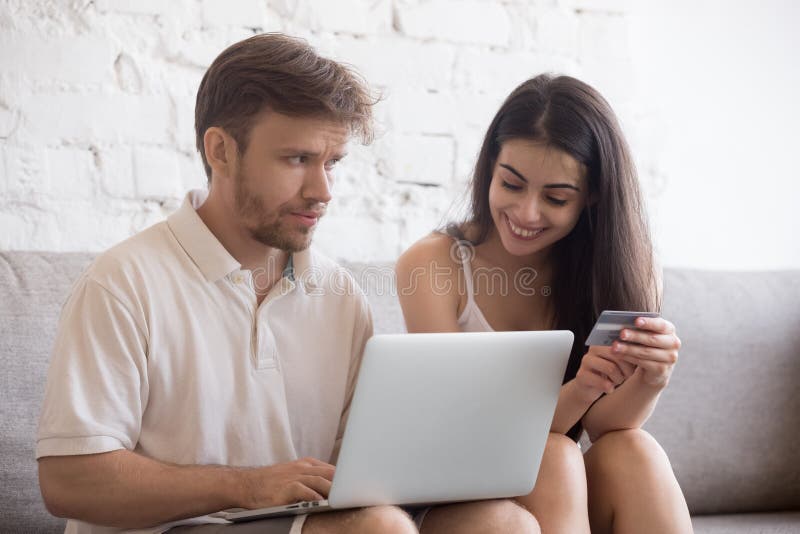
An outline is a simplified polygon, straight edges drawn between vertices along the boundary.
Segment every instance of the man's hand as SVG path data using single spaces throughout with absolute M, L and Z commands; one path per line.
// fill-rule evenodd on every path
M 296 461 L 260 468 L 246 469 L 242 470 L 244 485 L 243 506 L 249 509 L 284 505 L 304 501 L 311 501 L 324 499 L 328 496 L 335 469 L 333 465 L 321 461 L 314 458 L 304 458 Z

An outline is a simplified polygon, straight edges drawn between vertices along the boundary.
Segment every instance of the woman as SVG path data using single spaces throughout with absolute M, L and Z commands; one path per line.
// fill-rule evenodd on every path
M 636 329 L 625 329 L 612 347 L 584 347 L 585 340 L 601 310 L 657 311 L 660 306 L 660 280 L 654 267 L 653 254 L 633 161 L 612 109 L 594 89 L 574 78 L 542 75 L 521 84 L 504 102 L 487 131 L 473 176 L 470 218 L 418 241 L 396 263 L 400 301 L 409 332 L 435 332 L 568 329 L 576 335 L 535 489 L 516 500 L 536 517 L 543 533 L 631 533 L 692 532 L 687 505 L 662 448 L 641 426 L 651 414 L 677 360 L 680 343 L 673 325 L 663 318 L 638 318 Z M 584 456 L 575 442 L 584 429 L 594 444 Z M 433 510 L 425 523 L 436 519 Z

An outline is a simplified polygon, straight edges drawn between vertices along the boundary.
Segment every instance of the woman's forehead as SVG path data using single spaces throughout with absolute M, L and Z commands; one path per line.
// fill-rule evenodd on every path
M 536 140 L 516 138 L 502 142 L 497 163 L 510 165 L 529 179 L 543 178 L 552 179 L 564 179 L 572 181 L 580 181 L 586 177 L 586 167 L 569 154 L 548 143 Z

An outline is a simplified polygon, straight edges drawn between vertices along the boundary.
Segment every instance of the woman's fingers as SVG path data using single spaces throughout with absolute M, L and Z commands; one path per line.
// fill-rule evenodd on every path
M 661 317 L 655 317 L 651 318 L 647 317 L 640 317 L 636 319 L 635 324 L 636 328 L 643 330 L 650 330 L 662 334 L 674 334 L 676 330 L 674 324 L 667 320 Z
M 643 330 L 623 329 L 620 333 L 620 339 L 624 342 L 638 344 L 657 348 L 668 349 L 679 349 L 681 345 L 680 339 L 673 333 L 666 334 L 653 331 Z
M 636 369 L 636 365 L 632 363 L 625 361 L 621 359 L 617 359 L 615 363 L 617 364 L 622 371 L 624 375 L 626 380 L 631 377 L 634 373 Z
M 670 350 L 637 344 L 615 341 L 612 347 L 612 353 L 621 357 L 625 361 L 631 362 L 630 358 L 636 358 L 640 360 L 666 363 L 672 365 L 676 363 L 678 358 L 678 349 L 670 349 Z
M 582 366 L 578 371 L 576 378 L 582 386 L 607 393 L 610 393 L 614 391 L 615 385 L 610 379 Z
M 645 381 L 651 385 L 662 387 L 666 385 L 670 377 L 673 366 L 670 364 L 646 360 L 638 360 L 634 358 L 630 358 L 630 361 L 636 361 L 638 367 L 641 367 L 644 372 L 643 376 Z
M 598 355 L 596 355 L 587 362 L 591 369 L 595 372 L 606 376 L 616 385 L 621 384 L 626 378 L 625 374 L 616 361 L 604 358 Z

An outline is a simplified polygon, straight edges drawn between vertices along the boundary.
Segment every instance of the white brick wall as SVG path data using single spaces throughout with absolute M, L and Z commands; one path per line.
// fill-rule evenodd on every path
M 379 136 L 372 147 L 355 150 L 341 168 L 334 202 L 319 235 L 319 245 L 334 256 L 365 260 L 394 258 L 405 247 L 441 223 L 468 180 L 483 133 L 500 101 L 517 83 L 541 71 L 559 71 L 580 74 L 583 57 L 598 61 L 578 35 L 586 27 L 592 37 L 602 34 L 607 20 L 611 34 L 625 21 L 617 2 L 603 2 L 598 10 L 579 2 L 462 0 L 174 0 L 97 0 L 93 2 L 30 1 L 0 3 L 0 249 L 102 250 L 164 216 L 179 203 L 186 189 L 205 185 L 205 177 L 194 147 L 194 95 L 205 68 L 227 45 L 260 31 L 283 31 L 307 38 L 323 53 L 355 66 L 385 97 L 376 110 Z
M 318 244 L 334 257 L 386 261 L 453 214 L 453 200 L 462 198 L 483 134 L 500 102 L 518 82 L 545 70 L 576 75 L 596 85 L 617 109 L 637 151 L 646 190 L 651 197 L 662 194 L 667 179 L 661 155 L 663 117 L 638 100 L 629 33 L 633 3 L 629 0 L 136 0 L 55 1 L 47 0 L 0 2 L 0 249 L 101 250 L 164 217 L 179 204 L 186 189 L 205 186 L 205 177 L 194 147 L 193 110 L 196 89 L 206 67 L 223 48 L 256 32 L 283 31 L 309 39 L 321 52 L 355 66 L 385 97 L 376 109 L 379 137 L 371 148 L 354 147 L 338 174 L 335 199 L 318 235 Z

